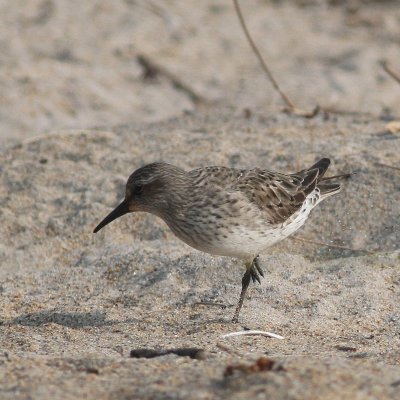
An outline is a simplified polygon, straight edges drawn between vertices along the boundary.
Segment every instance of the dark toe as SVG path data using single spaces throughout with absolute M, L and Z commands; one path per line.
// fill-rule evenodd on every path
M 257 271 L 253 268 L 250 271 L 250 273 L 253 283 L 257 282 L 256 281 L 261 284 L 261 280 L 259 275 Z
M 254 265 L 258 272 L 262 277 L 264 277 L 264 273 L 259 263 L 259 260 L 258 255 L 254 260 Z

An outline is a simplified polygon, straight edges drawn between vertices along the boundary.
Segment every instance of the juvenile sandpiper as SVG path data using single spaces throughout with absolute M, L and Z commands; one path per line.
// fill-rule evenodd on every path
M 248 170 L 214 166 L 203 167 L 187 172 L 180 168 L 166 163 L 153 163 L 137 169 L 129 178 L 126 185 L 125 199 L 94 229 L 94 234 L 117 218 L 127 213 L 141 211 L 151 213 L 163 219 L 176 236 L 193 248 L 215 255 L 227 256 L 242 259 L 245 263 L 246 271 L 242 279 L 242 289 L 232 322 L 237 322 L 250 280 L 261 282 L 260 276 L 265 276 L 258 262 L 258 255 L 270 246 L 294 233 L 305 223 L 311 211 L 319 202 L 340 191 L 340 184 L 328 182 L 332 179 L 350 176 L 348 174 L 329 177 L 323 177 L 330 163 L 330 159 L 324 158 L 310 167 L 293 174 L 284 174 L 257 168 Z

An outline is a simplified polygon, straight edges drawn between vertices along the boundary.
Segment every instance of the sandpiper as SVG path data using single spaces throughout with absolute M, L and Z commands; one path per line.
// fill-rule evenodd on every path
M 250 280 L 261 282 L 260 276 L 264 276 L 257 257 L 267 248 L 294 233 L 304 224 L 313 208 L 322 200 L 340 191 L 340 184 L 327 182 L 334 178 L 348 177 L 348 174 L 331 177 L 323 177 L 330 163 L 330 159 L 324 158 L 310 167 L 293 174 L 284 174 L 257 168 L 248 170 L 214 166 L 203 167 L 187 172 L 180 168 L 166 163 L 153 163 L 137 169 L 129 178 L 126 185 L 125 199 L 94 229 L 94 234 L 118 217 L 130 212 L 144 211 L 162 218 L 177 237 L 195 249 L 215 255 L 235 257 L 245 261 L 246 271 L 242 279 L 242 289 L 232 322 L 237 322 Z

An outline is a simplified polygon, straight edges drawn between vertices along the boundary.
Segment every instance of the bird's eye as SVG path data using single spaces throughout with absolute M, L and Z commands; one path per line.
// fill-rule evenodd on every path
M 141 185 L 135 185 L 133 192 L 133 193 L 135 196 L 139 196 L 141 195 L 143 190 L 143 186 Z

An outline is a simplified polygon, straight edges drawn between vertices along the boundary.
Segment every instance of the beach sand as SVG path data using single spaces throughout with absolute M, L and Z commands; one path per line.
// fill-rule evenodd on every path
M 387 123 L 399 120 L 400 86 L 380 69 L 379 58 L 393 56 L 398 46 L 400 12 L 394 1 L 382 4 L 354 2 L 355 10 L 313 2 L 252 2 L 245 12 L 259 44 L 264 48 L 280 80 L 301 106 L 310 110 L 316 104 L 337 109 L 308 119 L 284 113 L 278 96 L 273 92 L 246 44 L 229 2 L 207 2 L 194 14 L 195 2 L 160 3 L 162 17 L 143 17 L 155 11 L 144 2 L 96 2 L 97 7 L 70 2 L 32 1 L 24 10 L 6 1 L 0 7 L 8 12 L 8 25 L 0 28 L 9 35 L 17 21 L 25 21 L 19 37 L 10 35 L 3 69 L 14 67 L 12 77 L 0 77 L 4 87 L 1 124 L 0 181 L 0 399 L 219 399 L 271 398 L 276 399 L 396 399 L 400 386 L 400 241 L 399 132 Z M 240 291 L 244 266 L 237 260 L 200 253 L 177 240 L 162 221 L 151 215 L 141 213 L 126 215 L 94 235 L 93 227 L 123 199 L 126 179 L 138 167 L 158 159 L 189 169 L 205 165 L 224 165 L 234 167 L 259 167 L 293 173 L 323 157 L 331 158 L 330 174 L 355 173 L 343 183 L 342 192 L 320 204 L 300 232 L 260 256 L 266 275 L 260 286 L 251 284 L 238 325 L 230 323 Z M 135 56 L 142 51 L 192 86 L 208 103 L 198 104 L 162 74 L 154 81 L 144 80 Z M 194 348 L 205 351 L 199 359 L 170 354 L 152 358 L 130 358 L 130 351 L 143 348 L 156 350 Z M 221 339 L 222 335 L 247 328 L 282 334 L 284 340 L 255 336 Z M 263 356 L 274 366 L 258 371 L 253 366 Z M 60 43 L 65 45 L 63 56 L 54 58 Z M 75 100 L 60 106 L 68 91 Z M 25 96 L 26 85 L 32 85 L 29 98 Z M 94 106 L 101 97 L 108 103 Z

